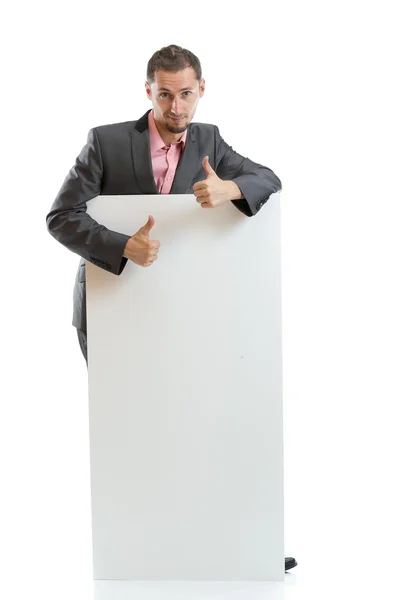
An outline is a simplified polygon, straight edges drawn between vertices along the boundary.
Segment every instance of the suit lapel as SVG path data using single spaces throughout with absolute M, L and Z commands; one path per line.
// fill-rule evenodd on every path
M 154 177 L 151 160 L 150 146 L 148 124 L 148 117 L 149 111 L 141 117 L 136 123 L 131 135 L 132 141 L 133 167 L 140 190 L 142 194 L 159 194 L 158 189 L 155 182 Z
M 188 190 L 195 174 L 199 166 L 199 152 L 192 126 L 189 124 L 185 146 L 179 161 L 171 189 L 170 194 L 185 194 Z
M 131 134 L 133 162 L 133 167 L 140 190 L 142 194 L 159 194 L 155 181 L 152 167 L 148 123 L 148 115 L 151 109 L 137 121 Z M 170 194 L 185 194 L 189 188 L 191 182 L 199 166 L 199 155 L 195 137 L 191 126 L 189 125 L 185 146 L 178 164 Z

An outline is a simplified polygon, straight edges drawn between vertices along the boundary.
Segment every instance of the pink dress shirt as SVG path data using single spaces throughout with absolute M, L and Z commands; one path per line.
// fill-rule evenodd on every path
M 186 142 L 187 129 L 182 135 L 179 141 L 168 146 L 166 146 L 158 131 L 155 123 L 153 109 L 148 116 L 150 148 L 154 178 L 158 189 L 161 194 L 167 194 L 170 192 L 180 157 Z

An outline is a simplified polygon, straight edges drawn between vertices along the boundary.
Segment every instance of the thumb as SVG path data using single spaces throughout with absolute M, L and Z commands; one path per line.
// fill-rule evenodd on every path
M 148 236 L 150 231 L 154 225 L 155 221 L 154 222 L 154 217 L 150 215 L 147 222 L 146 223 L 140 230 L 143 234 Z
M 215 171 L 212 168 L 209 162 L 209 158 L 207 155 L 203 160 L 202 164 L 205 171 L 207 175 L 207 177 L 212 175 L 216 175 Z

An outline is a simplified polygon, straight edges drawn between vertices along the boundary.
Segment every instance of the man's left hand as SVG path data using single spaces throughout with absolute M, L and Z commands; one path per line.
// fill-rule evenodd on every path
M 212 208 L 231 200 L 243 198 L 243 196 L 238 186 L 232 181 L 225 181 L 219 178 L 209 163 L 209 158 L 207 155 L 203 160 L 202 164 L 207 176 L 206 179 L 198 182 L 193 185 L 193 191 L 197 201 L 201 206 L 203 208 Z

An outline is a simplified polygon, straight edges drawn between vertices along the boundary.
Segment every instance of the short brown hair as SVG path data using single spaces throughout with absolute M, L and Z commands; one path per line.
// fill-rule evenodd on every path
M 148 62 L 147 69 L 147 82 L 153 84 L 156 70 L 163 70 L 171 72 L 177 72 L 191 66 L 195 72 L 197 81 L 202 79 L 202 72 L 199 59 L 193 53 L 188 50 L 176 45 L 170 45 L 155 52 Z

